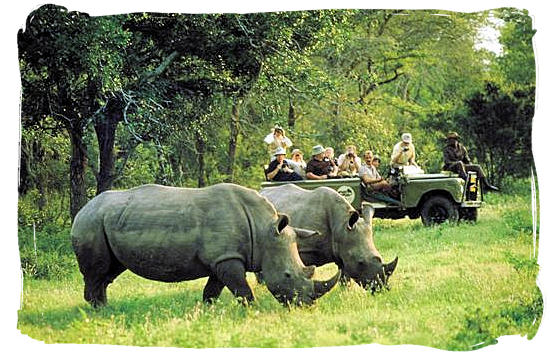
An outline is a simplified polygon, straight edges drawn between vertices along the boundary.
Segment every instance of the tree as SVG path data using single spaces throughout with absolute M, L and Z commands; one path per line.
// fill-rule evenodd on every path
M 536 70 L 534 52 L 532 43 L 532 39 L 536 32 L 532 27 L 532 20 L 527 11 L 510 8 L 504 8 L 496 11 L 496 16 L 500 17 L 504 22 L 500 31 L 499 41 L 503 48 L 503 52 L 501 56 L 497 58 L 496 62 L 498 66 L 498 70 L 502 72 L 506 82 L 513 83 L 513 89 L 523 86 L 530 86 L 534 85 L 536 76 Z
M 76 12 L 68 12 L 63 8 L 46 4 L 28 16 L 25 30 L 19 30 L 18 41 L 23 85 L 22 118 L 24 127 L 40 127 L 51 117 L 51 128 L 67 130 L 72 146 L 70 171 L 71 193 L 70 209 L 72 218 L 87 201 L 86 190 L 85 173 L 88 163 L 87 148 L 83 140 L 87 126 L 101 106 L 97 99 L 99 92 L 109 89 L 117 84 L 119 60 L 123 53 L 110 45 L 114 42 L 123 46 L 127 38 L 122 31 L 113 34 L 110 21 L 104 18 L 90 19 L 87 15 Z
M 485 92 L 476 94 L 467 101 L 469 113 L 459 118 L 459 123 L 463 128 L 465 138 L 472 148 L 472 155 L 476 156 L 481 164 L 487 166 L 489 177 L 499 185 L 505 176 L 513 176 L 526 177 L 530 175 L 532 166 L 531 135 L 532 120 L 534 112 L 534 89 L 518 90 L 510 94 L 501 91 L 498 87 L 491 83 L 487 83 Z

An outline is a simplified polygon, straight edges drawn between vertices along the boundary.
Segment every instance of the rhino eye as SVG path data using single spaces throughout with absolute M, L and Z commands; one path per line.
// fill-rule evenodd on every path
M 286 278 L 290 278 L 291 276 L 291 275 L 289 271 L 285 271 L 285 273 L 284 273 Z

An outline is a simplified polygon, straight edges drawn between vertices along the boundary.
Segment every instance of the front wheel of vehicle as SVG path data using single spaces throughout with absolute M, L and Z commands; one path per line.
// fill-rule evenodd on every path
M 459 213 L 457 208 L 454 202 L 445 197 L 441 196 L 433 196 L 428 199 L 423 205 L 421 211 L 421 215 L 422 221 L 425 226 L 429 226 L 442 223 L 446 221 L 453 222 L 457 221 L 459 217 Z

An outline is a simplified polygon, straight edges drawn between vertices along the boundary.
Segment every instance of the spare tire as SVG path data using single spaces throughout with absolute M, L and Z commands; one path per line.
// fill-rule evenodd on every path
M 440 195 L 436 195 L 428 198 L 424 203 L 421 208 L 421 214 L 422 221 L 425 226 L 430 226 L 436 224 L 440 224 L 446 221 L 453 222 L 458 221 L 459 217 L 459 213 L 456 204 L 452 201 L 445 197 Z

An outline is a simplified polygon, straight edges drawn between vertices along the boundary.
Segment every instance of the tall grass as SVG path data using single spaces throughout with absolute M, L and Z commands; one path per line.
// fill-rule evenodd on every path
M 502 335 L 519 334 L 532 338 L 537 332 L 543 308 L 542 297 L 535 281 L 539 269 L 534 254 L 529 189 L 517 184 L 513 193 L 489 195 L 476 223 L 446 224 L 426 229 L 419 220 L 375 220 L 375 244 L 386 260 L 399 256 L 399 265 L 390 281 L 391 289 L 372 296 L 354 284 L 348 287 L 338 286 L 311 307 L 282 307 L 263 286 L 258 284 L 251 273 L 248 278 L 258 300 L 248 307 L 241 306 L 226 289 L 216 303 L 207 306 L 201 302 L 205 279 L 172 284 L 149 281 L 128 272 L 123 273 L 108 289 L 109 305 L 96 311 L 82 299 L 83 286 L 81 277 L 71 253 L 67 230 L 50 230 L 39 235 L 37 269 L 41 268 L 40 257 L 52 257 L 43 264 L 59 262 L 62 266 L 39 277 L 40 272 L 25 272 L 22 308 L 19 313 L 18 326 L 23 333 L 47 343 L 101 343 L 143 346 L 206 347 L 312 347 L 374 343 L 387 344 L 415 344 L 450 350 L 469 350 L 492 344 Z M 337 268 L 332 264 L 318 268 L 316 278 L 328 278 Z M 29 250 L 28 233 L 20 233 L 22 254 Z

